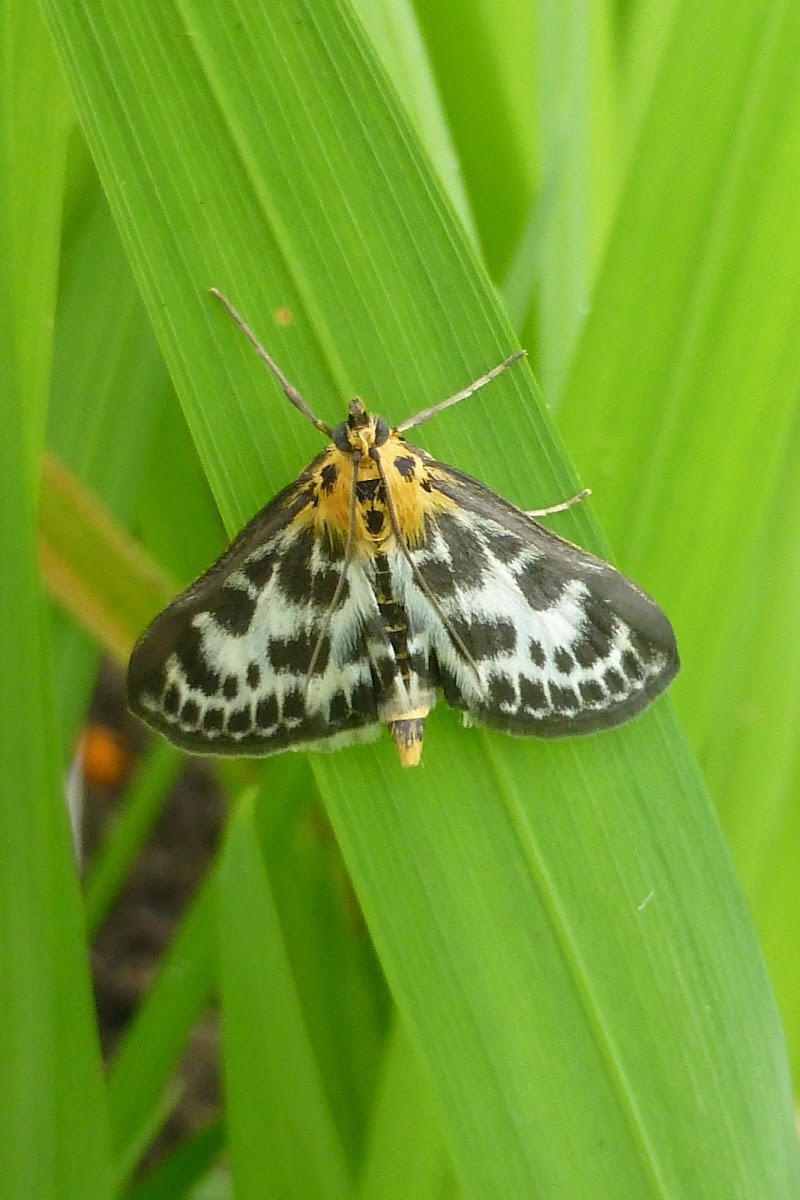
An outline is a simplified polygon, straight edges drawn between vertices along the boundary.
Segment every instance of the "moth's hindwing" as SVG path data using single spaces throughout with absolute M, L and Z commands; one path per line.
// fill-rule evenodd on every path
M 316 747 L 321 741 L 328 748 L 374 737 L 379 732 L 378 700 L 372 666 L 364 648 L 378 619 L 367 563 L 352 563 L 327 632 L 324 621 L 342 572 L 344 545 L 339 539 L 318 536 L 313 521 L 321 471 L 331 451 L 324 451 L 295 482 L 278 495 L 250 522 L 219 560 L 159 615 L 139 639 L 130 659 L 128 693 L 130 709 L 171 741 L 198 754 L 268 754 L 288 748 Z M 317 650 L 312 677 L 308 673 Z
M 427 459 L 428 477 L 433 487 L 456 503 L 429 522 L 425 542 L 411 551 L 416 569 L 434 595 L 448 631 L 410 574 L 405 583 L 405 600 L 419 639 L 423 623 L 436 632 L 429 636 L 438 666 L 438 680 L 449 703 L 466 710 L 480 723 L 514 734 L 553 737 L 589 733 L 617 725 L 644 709 L 672 680 L 680 667 L 672 626 L 658 605 L 632 582 L 608 564 L 554 534 L 477 481 L 448 466 Z

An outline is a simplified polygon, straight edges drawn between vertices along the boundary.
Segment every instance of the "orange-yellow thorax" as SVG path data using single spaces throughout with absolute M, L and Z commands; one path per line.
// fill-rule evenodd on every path
M 314 474 L 316 502 L 311 517 L 317 534 L 345 541 L 348 534 L 352 502 L 353 478 L 355 472 L 356 500 L 354 515 L 353 548 L 355 553 L 373 557 L 384 552 L 395 538 L 391 513 L 407 547 L 418 546 L 425 538 L 426 516 L 454 507 L 453 502 L 431 486 L 428 466 L 420 453 L 411 447 L 380 418 L 367 415 L 359 399 L 350 403 L 350 419 L 335 431 L 335 440 L 318 460 Z

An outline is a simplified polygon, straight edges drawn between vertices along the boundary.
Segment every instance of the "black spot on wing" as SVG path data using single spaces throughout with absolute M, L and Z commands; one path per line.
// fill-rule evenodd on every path
M 336 691 L 331 699 L 329 710 L 329 719 L 333 725 L 339 725 L 346 720 L 350 712 L 350 706 L 346 694 L 342 691 Z
M 303 691 L 299 687 L 286 692 L 283 697 L 281 708 L 281 714 L 284 721 L 301 721 L 305 713 L 305 699 Z
M 255 723 L 257 728 L 265 731 L 270 729 L 276 725 L 278 721 L 278 707 L 277 698 L 274 693 L 270 693 L 260 700 L 256 707 L 255 714 Z
M 213 697 L 219 694 L 221 686 L 220 674 L 207 662 L 203 649 L 203 635 L 193 624 L 189 624 L 181 631 L 175 646 L 175 653 L 189 689 L 203 693 L 206 697 Z
M 548 707 L 547 697 L 541 682 L 537 680 L 532 680 L 525 676 L 521 676 L 519 681 L 521 705 L 533 712 L 545 712 Z
M 452 628 L 475 660 L 490 659 L 515 651 L 517 641 L 517 632 L 512 622 L 501 618 L 489 619 L 470 619 L 460 615 L 449 618 Z
M 368 683 L 364 680 L 356 685 L 351 694 L 351 708 L 352 716 L 360 718 L 363 723 L 377 722 L 377 707 L 375 693 Z
M 339 474 L 338 469 L 335 463 L 330 462 L 321 470 L 321 477 L 322 489 L 326 494 L 332 491 L 336 483 Z
M 261 670 L 259 664 L 255 662 L 251 662 L 247 668 L 246 678 L 248 686 L 253 690 L 258 689 L 261 678 Z
M 306 603 L 327 607 L 334 597 L 341 573 L 343 546 L 326 538 L 317 539 L 311 526 L 294 531 L 287 539 L 284 550 L 278 561 L 276 575 L 278 586 L 283 597 L 290 602 L 299 605 Z M 346 601 L 349 591 L 346 580 L 339 597 L 342 603 Z
M 546 655 L 543 647 L 538 639 L 531 637 L 529 640 L 528 649 L 531 660 L 538 668 L 543 668 L 546 661 Z
M 248 732 L 251 728 L 252 724 L 252 713 L 249 706 L 245 706 L 229 713 L 227 721 L 227 731 L 231 734 L 240 734 Z
M 242 563 L 241 570 L 251 584 L 260 590 L 264 588 L 272 577 L 275 567 L 275 554 L 257 552 Z
M 534 560 L 528 559 L 520 565 L 513 568 L 513 575 L 520 589 L 530 605 L 535 610 L 545 610 L 558 603 L 564 593 L 568 580 L 563 565 L 541 556 Z
M 301 603 L 309 598 L 312 588 L 312 574 L 311 565 L 315 539 L 311 527 L 305 527 L 295 531 L 288 540 L 278 564 L 277 581 L 284 597 L 292 603 Z
M 505 530 L 494 522 L 486 522 L 481 529 L 481 538 L 483 542 L 499 561 L 505 564 L 511 564 L 526 546 L 516 533 Z
M 573 688 L 560 686 L 550 681 L 550 694 L 552 707 L 558 713 L 575 713 L 580 709 L 581 705 L 579 696 Z
M 584 668 L 593 666 L 598 660 L 605 659 L 609 654 L 616 624 L 616 620 L 607 603 L 590 594 L 584 601 L 583 607 L 585 619 L 580 640 L 573 644 L 573 651 L 578 664 Z
M 626 685 L 623 676 L 614 668 L 608 668 L 605 672 L 603 678 L 606 687 L 611 694 L 623 694 L 626 690 Z
M 628 679 L 634 682 L 640 682 L 644 677 L 644 669 L 640 658 L 630 650 L 626 650 L 622 656 L 621 665 L 624 672 Z
M 576 663 L 574 657 L 566 647 L 562 646 L 557 646 L 554 656 L 554 662 L 557 669 L 563 674 L 568 675 L 575 669 Z
M 426 535 L 419 554 L 413 557 L 422 577 L 436 597 L 447 598 L 461 590 L 476 588 L 485 580 L 489 567 L 486 555 L 474 535 L 462 522 L 446 514 L 439 514 L 434 518 L 426 518 Z
M 321 674 L 327 667 L 330 655 L 330 637 L 326 634 L 322 635 L 317 631 L 304 631 L 293 637 L 282 639 L 271 639 L 268 645 L 267 653 L 273 669 L 277 672 L 288 672 L 298 676 L 305 677 L 318 644 L 319 648 L 314 668 L 315 674 Z
M 516 704 L 517 697 L 513 682 L 506 674 L 493 674 L 488 681 L 488 691 L 491 704 L 497 707 Z
M 224 708 L 214 706 L 207 708 L 203 716 L 202 723 L 202 727 L 207 733 L 212 734 L 222 730 L 224 723 Z
M 255 602 L 248 593 L 240 588 L 231 586 L 223 586 L 209 601 L 205 609 L 221 629 L 234 636 L 244 636 L 249 630 L 255 611 Z
M 603 688 L 597 680 L 590 679 L 588 680 L 582 680 L 579 684 L 579 689 L 582 700 L 589 705 L 598 705 L 605 702 L 606 696 Z
M 326 611 L 332 602 L 339 584 L 343 568 L 338 567 L 320 568 L 314 572 L 310 596 L 311 601 Z M 339 592 L 339 604 L 343 605 L 348 600 L 350 589 L 346 576 L 342 581 L 341 588 Z
M 239 688 L 239 682 L 237 677 L 233 675 L 228 675 L 224 680 L 222 689 L 223 695 L 227 700 L 234 700 L 238 696 Z
M 398 456 L 394 461 L 394 465 L 399 474 L 406 480 L 410 480 L 414 478 L 417 460 L 412 455 L 406 456 Z

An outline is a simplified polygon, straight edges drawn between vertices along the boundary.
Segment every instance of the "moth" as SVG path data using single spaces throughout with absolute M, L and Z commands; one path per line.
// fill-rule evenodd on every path
M 643 710 L 671 682 L 680 665 L 672 625 L 656 603 L 615 568 L 548 530 L 533 519 L 573 502 L 527 514 L 476 480 L 405 441 L 404 433 L 485 386 L 525 353 L 517 352 L 454 395 L 395 426 L 368 413 L 360 397 L 350 400 L 347 419 L 333 429 L 315 415 L 228 299 L 212 290 L 275 376 L 288 400 L 330 440 L 321 453 L 253 518 L 218 560 L 154 619 L 135 645 L 128 672 L 128 702 L 133 712 L 176 745 L 199 754 L 268 755 L 279 751 L 332 749 L 374 738 L 386 724 L 405 767 L 420 763 L 426 717 L 441 694 L 470 721 L 520 736 L 557 737 L 591 733 L 618 725 Z

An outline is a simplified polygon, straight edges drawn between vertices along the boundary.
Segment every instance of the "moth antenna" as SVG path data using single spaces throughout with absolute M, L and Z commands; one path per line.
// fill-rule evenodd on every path
M 420 412 L 404 421 L 395 428 L 395 432 L 402 433 L 427 421 L 438 413 L 470 396 L 493 380 L 514 363 L 526 355 L 527 351 L 523 349 L 514 353 L 465 388 L 446 399 Z
M 554 505 L 539 509 L 529 510 L 525 510 L 525 515 L 531 518 L 552 514 L 566 510 L 580 502 L 591 494 L 591 488 L 586 487 L 568 499 Z
M 279 382 L 284 393 L 291 403 L 320 431 L 331 437 L 333 432 L 330 426 L 315 415 L 295 386 L 291 383 L 268 353 L 246 321 L 227 297 L 218 288 L 213 287 L 209 289 L 211 295 L 218 299 L 231 317 L 248 339 L 258 355 L 262 359 Z
M 475 674 L 477 681 L 481 682 L 480 675 L 477 666 L 464 643 L 442 610 L 434 594 L 414 563 L 404 538 L 396 513 L 386 474 L 377 448 L 371 447 L 369 455 L 376 463 L 383 484 L 391 526 L 400 549 L 410 566 L 412 574 L 453 641 Z

